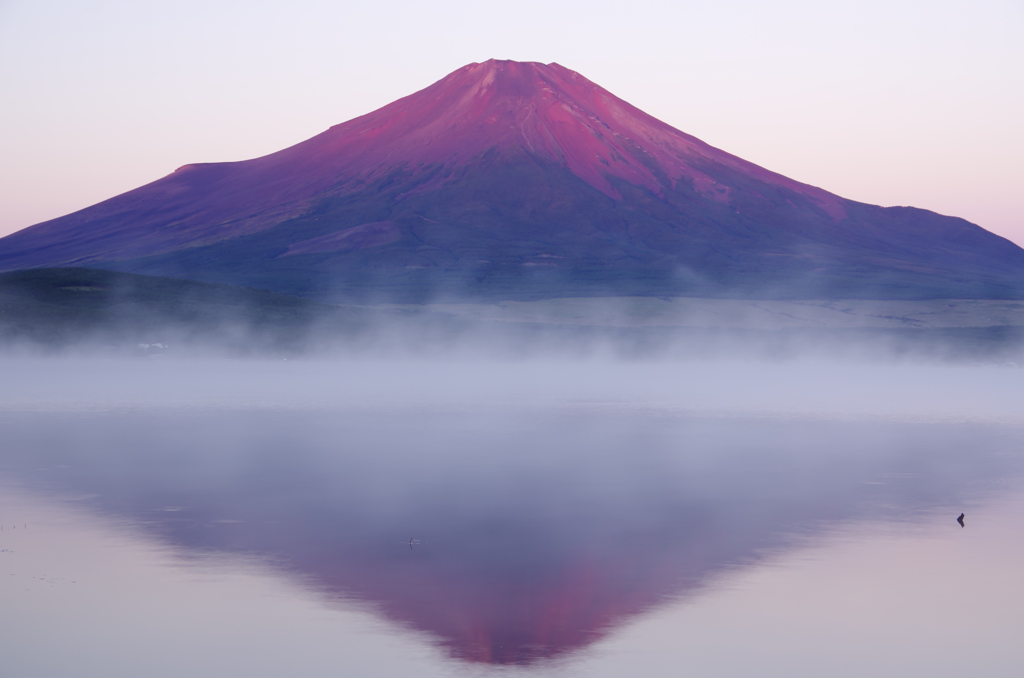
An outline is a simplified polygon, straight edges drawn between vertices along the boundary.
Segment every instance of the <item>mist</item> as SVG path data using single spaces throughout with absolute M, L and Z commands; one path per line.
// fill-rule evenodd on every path
M 695 649 L 677 645 L 652 654 L 614 654 L 637 625 L 659 624 L 660 615 L 718 604 L 737 581 L 795 567 L 807 553 L 866 530 L 924 544 L 954 529 L 1000 544 L 1005 535 L 975 527 L 1010 520 L 1001 505 L 1018 500 L 1024 481 L 1020 302 L 961 300 L 876 301 L 595 298 L 529 302 L 333 305 L 190 282 L 169 297 L 128 278 L 74 279 L 64 276 L 7 296 L 0 361 L 0 559 L 8 572 L 0 587 L 9 621 L 0 631 L 21 649 L 0 662 L 22 676 L 60 675 L 83 663 L 105 676 L 275 676 L 292 670 L 291 648 L 305 647 L 306 676 L 335 675 L 360 657 L 360 675 L 463 676 L 468 669 L 554 676 L 586 666 L 587 675 L 618 675 L 621 662 L 653 676 L 674 675 Z M 84 628 L 110 639 L 134 634 L 146 650 L 136 654 L 79 647 Z M 941 658 L 949 676 L 978 665 L 968 643 L 949 642 Z M 253 617 L 271 642 L 243 655 L 211 649 L 204 658 L 175 647 L 249 647 Z M 841 617 L 803 598 L 782 605 L 791 614 L 834 626 Z M 781 675 L 821 675 L 798 653 L 764 658 Z M 79 562 L 130 573 L 143 584 L 132 597 Z M 910 643 L 899 656 L 886 666 L 916 667 L 925 648 Z M 1009 586 L 1003 575 L 964 584 L 983 602 L 988 587 Z M 261 582 L 256 597 L 236 600 L 223 598 L 254 576 Z M 991 666 L 1013 665 L 1014 642 L 985 656 Z M 37 604 L 41 584 L 53 592 L 59 623 Z M 117 539 L 84 544 L 78 535 L 98 526 Z M 1018 573 L 1017 555 L 995 552 L 993 563 Z M 730 633 L 720 641 L 753 648 L 758 639 Z M 40 652 L 54 632 L 67 655 Z M 877 614 L 896 621 L 904 608 L 881 603 Z M 82 600 L 117 601 L 99 611 Z M 363 614 L 341 633 L 334 623 Z M 151 656 L 174 656 L 155 671 Z M 937 578 L 941 562 L 922 566 Z M 865 578 L 862 586 L 898 586 Z M 971 613 L 993 615 L 980 601 Z M 177 594 L 196 601 L 180 609 Z
M 939 418 L 1017 421 L 1021 416 L 1020 368 L 998 365 L 845 362 L 822 360 L 781 361 L 727 360 L 622 360 L 604 357 L 561 359 L 352 358 L 348 359 L 214 359 L 8 358 L 0 359 L 4 379 L 0 388 L 0 404 L 5 410 L 81 410 L 179 408 L 358 410 L 458 409 L 472 411 L 599 409 L 660 412 L 667 416 L 710 415 L 800 416 L 842 418 L 932 419 Z

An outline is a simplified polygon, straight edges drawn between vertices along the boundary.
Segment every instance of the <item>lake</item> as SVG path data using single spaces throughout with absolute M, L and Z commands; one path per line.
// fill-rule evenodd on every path
M 16 677 L 449 676 L 1018 676 L 1024 668 L 1024 431 L 1021 371 L 1015 367 L 900 364 L 566 361 L 205 361 L 21 359 L 2 362 L 0 397 L 0 675 Z

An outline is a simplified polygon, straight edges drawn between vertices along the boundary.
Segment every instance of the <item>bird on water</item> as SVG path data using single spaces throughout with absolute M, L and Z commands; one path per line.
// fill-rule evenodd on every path
M 966 514 L 962 513 L 958 516 L 957 521 L 963 529 L 964 525 L 964 519 L 965 515 Z

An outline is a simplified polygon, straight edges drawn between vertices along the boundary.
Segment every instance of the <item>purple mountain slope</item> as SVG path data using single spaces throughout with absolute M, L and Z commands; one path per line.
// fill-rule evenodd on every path
M 243 162 L 188 165 L 162 179 L 96 205 L 0 239 L 0 270 L 58 266 L 83 266 L 230 283 L 324 298 L 368 297 L 415 300 L 434 295 L 485 298 L 535 298 L 588 295 L 631 295 L 889 297 L 1019 297 L 1024 295 L 1024 249 L 966 221 L 912 208 L 885 208 L 854 202 L 774 173 L 712 147 L 648 115 L 561 65 L 494 60 L 465 66 L 427 88 L 280 152 Z

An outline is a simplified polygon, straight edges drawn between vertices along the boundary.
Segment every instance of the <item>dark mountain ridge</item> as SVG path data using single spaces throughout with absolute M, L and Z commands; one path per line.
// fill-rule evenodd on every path
M 99 204 L 0 239 L 0 270 L 55 266 L 82 266 L 241 285 L 327 300 L 425 301 L 433 298 L 528 299 L 575 296 L 700 296 L 914 298 L 1024 298 L 1024 249 L 967 221 L 907 207 L 884 208 L 850 201 L 774 173 L 712 147 L 648 115 L 563 66 L 495 60 L 463 67 L 427 88 L 280 152 L 241 162 L 188 165 L 162 179 Z

